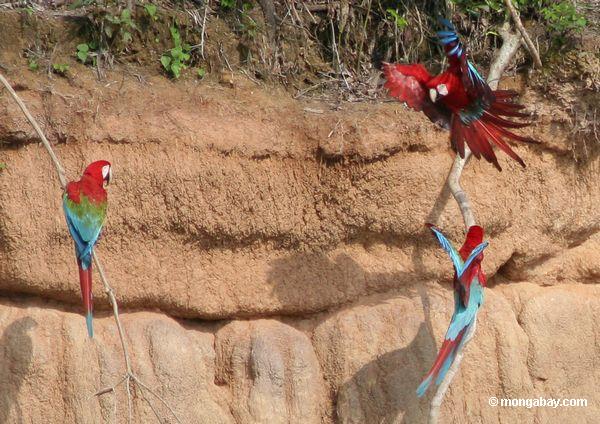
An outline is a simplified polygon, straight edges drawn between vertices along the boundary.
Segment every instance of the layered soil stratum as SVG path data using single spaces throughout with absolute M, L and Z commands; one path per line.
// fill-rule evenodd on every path
M 453 309 L 450 263 L 423 225 L 436 222 L 458 244 L 463 236 L 462 218 L 444 183 L 453 159 L 446 132 L 437 129 L 421 115 L 393 102 L 331 104 L 294 98 L 282 89 L 252 82 L 239 73 L 222 85 L 217 79 L 172 81 L 154 73 L 125 66 L 111 71 L 99 82 L 90 68 L 73 63 L 68 78 L 29 72 L 5 45 L 0 50 L 2 70 L 42 126 L 72 180 L 94 159 L 111 160 L 115 177 L 109 188 L 109 217 L 97 249 L 118 299 L 136 373 L 163 396 L 186 423 L 425 423 L 430 398 L 417 399 L 415 389 L 434 359 Z M 583 160 L 573 160 L 573 143 L 579 142 L 542 97 L 514 80 L 502 84 L 518 89 L 538 121 L 525 132 L 543 141 L 541 145 L 515 147 L 527 164 L 526 170 L 502 156 L 500 173 L 484 162 L 472 160 L 461 179 L 490 242 L 484 265 L 490 281 L 476 334 L 441 410 L 444 423 L 594 423 L 600 421 L 600 327 L 600 162 L 596 150 Z M 95 283 L 96 337 L 89 341 L 81 313 L 78 278 L 70 240 L 61 210 L 61 193 L 55 169 L 28 122 L 5 90 L 0 91 L 0 158 L 7 166 L 0 174 L 0 422 L 63 423 L 126 422 L 127 404 L 124 390 L 96 398 L 94 392 L 117 381 L 124 369 L 116 328 L 97 277 Z M 490 398 L 586 398 L 587 408 L 494 408 L 487 404 Z M 153 422 L 154 414 L 138 393 L 134 406 L 134 422 Z

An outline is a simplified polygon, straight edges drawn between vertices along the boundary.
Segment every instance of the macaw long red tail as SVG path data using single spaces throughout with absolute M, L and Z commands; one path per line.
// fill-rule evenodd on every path
M 455 340 L 445 339 L 439 351 L 434 363 L 424 379 L 417 389 L 417 396 L 422 397 L 425 393 L 433 380 L 435 379 L 435 384 L 439 385 L 445 376 L 454 360 L 459 347 L 469 326 L 468 326 L 461 330 Z
M 79 269 L 80 285 L 82 294 L 82 298 L 86 315 L 86 322 L 88 334 L 90 338 L 93 338 L 93 311 L 92 288 L 92 270 L 91 263 L 86 270 L 79 263 Z
M 536 139 L 515 134 L 507 128 L 524 128 L 530 123 L 514 122 L 504 118 L 501 116 L 520 117 L 526 117 L 526 114 L 518 112 L 523 106 L 511 102 L 511 99 L 517 94 L 510 91 L 495 91 L 496 98 L 489 109 L 483 111 L 481 117 L 467 124 L 457 117 L 453 117 L 451 129 L 451 139 L 454 147 L 462 158 L 464 155 L 464 146 L 466 142 L 474 156 L 478 159 L 482 156 L 500 171 L 502 170 L 490 144 L 494 144 L 525 168 L 525 163 L 512 149 L 506 141 L 510 140 L 531 143 L 539 143 Z

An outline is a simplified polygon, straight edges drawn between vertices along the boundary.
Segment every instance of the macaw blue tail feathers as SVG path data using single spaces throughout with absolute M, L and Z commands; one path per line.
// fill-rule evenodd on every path
M 434 378 L 436 386 L 442 382 L 449 369 L 454 361 L 459 348 L 462 345 L 463 337 L 468 328 L 466 328 L 461 331 L 456 339 L 452 340 L 446 338 L 441 346 L 436 359 L 431 369 L 428 373 L 426 377 L 418 387 L 416 392 L 418 397 L 422 397 L 430 386 Z
M 418 387 L 416 392 L 418 397 L 422 397 L 430 386 L 432 380 L 432 376 L 431 375 L 426 378 L 423 381 Z
M 94 333 L 93 328 L 93 316 L 91 311 L 86 314 L 86 324 L 89 337 L 89 338 L 93 338 Z

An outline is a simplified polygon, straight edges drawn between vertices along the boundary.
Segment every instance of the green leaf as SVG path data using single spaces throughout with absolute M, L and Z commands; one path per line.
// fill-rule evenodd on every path
M 235 6 L 236 0 L 220 0 L 219 2 L 222 7 L 226 9 L 231 9 Z
M 77 57 L 81 62 L 85 64 L 86 61 L 88 57 L 88 53 L 87 52 L 79 51 L 77 53 Z
M 122 37 L 124 42 L 127 43 L 131 42 L 132 40 L 132 35 L 131 33 L 127 31 L 123 31 Z
M 4 170 L 8 167 L 7 166 L 5 163 L 1 162 L 0 163 L 0 170 Z
M 89 45 L 87 43 L 83 43 L 78 45 L 77 46 L 77 50 L 82 52 L 86 52 L 86 54 L 89 50 Z
M 28 64 L 28 66 L 29 70 L 33 72 L 38 70 L 39 68 L 39 66 L 36 60 L 32 59 L 31 59 Z
M 198 68 L 197 73 L 198 77 L 202 79 L 203 78 L 205 77 L 206 73 L 206 72 L 205 68 Z
M 152 19 L 156 20 L 158 19 L 157 12 L 157 6 L 151 3 L 147 4 L 144 7 L 147 13 Z
M 69 69 L 69 65 L 67 64 L 53 64 L 52 66 L 55 73 L 59 74 L 64 76 L 67 72 Z
M 170 28 L 170 32 L 175 46 L 178 47 L 181 45 L 181 41 L 180 34 L 177 28 L 173 26 L 171 27 Z
M 131 10 L 129 9 L 124 9 L 121 13 L 121 21 L 125 22 L 131 20 Z
M 181 64 L 178 62 L 173 62 L 171 65 L 171 70 L 173 74 L 173 75 L 176 79 L 180 77 L 180 73 L 182 68 Z
M 114 31 L 111 25 L 107 25 L 106 27 L 105 25 L 105 32 L 108 38 L 112 38 L 114 33 Z
M 171 55 L 174 59 L 178 59 L 182 57 L 183 53 L 182 48 L 179 46 L 175 47 L 170 50 Z
M 161 55 L 160 61 L 164 68 L 168 71 L 170 70 L 171 58 L 171 57 L 164 55 L 162 57 Z

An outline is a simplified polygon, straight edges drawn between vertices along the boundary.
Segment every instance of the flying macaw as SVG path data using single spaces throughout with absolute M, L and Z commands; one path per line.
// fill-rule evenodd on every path
M 86 315 L 86 324 L 89 337 L 93 337 L 92 315 L 93 311 L 92 294 L 92 257 L 93 249 L 101 232 L 107 209 L 107 193 L 104 187 L 104 183 L 109 184 L 111 177 L 111 164 L 107 161 L 102 160 L 91 163 L 85 170 L 80 180 L 68 183 L 63 198 L 63 207 L 68 228 L 75 244 L 76 257 L 79 270 L 80 285 L 82 293 L 82 297 Z
M 483 250 L 488 246 L 489 242 L 483 240 L 483 229 L 479 226 L 471 226 L 468 231 L 463 245 L 458 252 L 439 229 L 430 224 L 427 224 L 451 259 L 455 270 L 454 281 L 454 287 L 455 309 L 448 329 L 433 366 L 417 389 L 417 396 L 422 397 L 434 379 L 436 386 L 440 384 L 454 360 L 459 348 L 462 344 L 465 335 L 475 321 L 478 310 L 483 302 L 483 289 L 486 285 L 486 277 L 481 267 L 481 263 L 483 259 Z
M 451 22 L 445 19 L 441 20 L 445 28 L 437 34 L 445 50 L 449 65 L 446 71 L 439 75 L 433 77 L 422 64 L 394 64 L 384 63 L 383 71 L 387 80 L 385 86 L 392 95 L 416 111 L 422 111 L 433 122 L 450 131 L 451 146 L 463 159 L 465 155 L 465 141 L 475 157 L 479 158 L 483 157 L 500 171 L 502 171 L 491 144 L 494 144 L 525 168 L 525 163 L 510 147 L 506 141 L 511 140 L 532 143 L 540 143 L 536 140 L 516 134 L 506 128 L 522 128 L 530 123 L 516 122 L 503 117 L 528 117 L 525 113 L 519 112 L 524 106 L 513 102 L 518 93 L 511 90 L 492 90 L 469 60 L 466 50 L 462 45 Z

